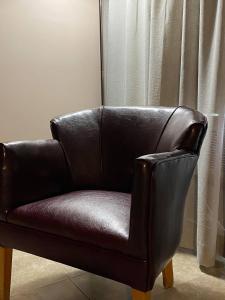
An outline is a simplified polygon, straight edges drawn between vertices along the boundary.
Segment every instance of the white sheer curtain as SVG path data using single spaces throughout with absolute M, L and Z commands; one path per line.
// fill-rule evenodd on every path
M 225 88 L 225 2 L 221 0 L 102 0 L 103 18 L 104 72 L 105 105 L 157 105 L 174 106 L 180 104 L 197 108 L 208 116 L 209 128 L 203 147 L 198 167 L 198 179 L 192 181 L 192 188 L 189 194 L 192 204 L 188 200 L 184 230 L 184 241 L 190 227 L 197 222 L 197 252 L 200 265 L 213 266 L 217 253 L 222 254 L 222 243 L 224 239 L 224 220 L 222 167 L 223 163 L 224 130 Z M 196 194 L 197 200 L 197 221 L 194 211 L 188 212 L 190 208 L 194 209 L 195 204 L 194 199 Z

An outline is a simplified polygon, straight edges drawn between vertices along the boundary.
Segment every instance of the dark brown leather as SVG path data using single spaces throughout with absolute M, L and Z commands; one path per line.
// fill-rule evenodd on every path
M 143 155 L 154 153 L 164 128 L 175 108 L 133 108 L 121 108 L 105 107 L 102 112 L 101 139 L 102 165 L 104 182 L 103 184 L 106 189 L 128 192 L 131 193 L 134 173 L 134 163 L 136 158 Z
M 176 149 L 185 149 L 196 154 L 201 145 L 200 142 L 205 132 L 206 119 L 202 114 L 185 107 L 172 108 L 160 107 L 104 107 L 97 109 L 84 111 L 68 115 L 54 119 L 51 122 L 53 137 L 59 140 L 65 152 L 72 175 L 74 189 L 86 189 L 101 188 L 124 192 L 131 192 L 134 173 L 134 160 L 140 156 L 157 152 L 161 152 L 172 151 Z
M 136 160 L 136 167 L 134 189 L 132 195 L 130 225 L 130 233 L 131 249 L 134 249 L 133 256 L 141 258 L 145 258 L 149 263 L 148 285 L 149 289 L 153 286 L 155 280 L 169 260 L 174 254 L 179 244 L 181 236 L 185 198 L 193 172 L 197 162 L 198 156 L 195 154 L 186 153 L 180 150 L 172 152 L 162 153 L 143 156 Z
M 75 241 L 67 238 L 28 228 L 8 223 L 0 222 L 0 245 L 7 247 L 13 248 L 49 259 L 69 265 L 102 276 L 112 279 L 131 286 L 140 290 L 147 290 L 147 262 L 144 260 L 137 259 L 121 253 L 122 252 L 115 251 L 92 245 L 87 243 Z
M 59 117 L 53 120 L 51 126 L 55 140 L 51 142 L 22 143 L 20 148 L 17 144 L 2 145 L 1 161 L 1 175 L 0 206 L 4 222 L 0 222 L 0 245 L 15 248 L 58 261 L 111 278 L 130 285 L 134 288 L 146 291 L 153 287 L 155 279 L 175 252 L 180 240 L 185 197 L 207 127 L 207 120 L 202 114 L 186 107 L 170 108 L 159 107 L 155 108 L 122 108 L 105 107 Z M 5 210 L 7 210 L 7 220 L 5 220 Z
M 164 128 L 175 108 L 123 108 L 105 107 L 72 114 L 57 118 L 51 121 L 51 125 L 53 137 L 59 140 L 63 147 L 72 173 L 74 188 L 78 189 L 97 188 L 101 187 L 105 189 L 126 192 L 131 192 L 131 188 L 134 172 L 134 159 L 145 154 L 154 153 L 161 134 Z
M 199 112 L 186 107 L 181 106 L 176 108 L 166 126 L 160 139 L 159 143 L 155 152 L 159 152 L 172 151 L 176 149 L 181 149 L 198 154 L 200 150 L 206 132 L 207 126 L 207 122 L 206 117 Z
M 73 189 L 90 189 L 99 188 L 101 185 L 101 163 L 100 140 L 100 131 L 99 129 L 101 121 L 101 109 L 94 109 L 67 115 L 65 116 L 59 117 L 51 121 L 51 129 L 54 138 L 59 140 L 64 150 L 72 177 L 73 181 Z
M 131 198 L 130 194 L 106 191 L 91 190 L 89 191 L 78 191 L 58 196 L 28 204 L 17 208 L 8 213 L 7 217 L 7 221 L 11 223 L 65 237 L 78 241 L 86 242 L 100 247 L 117 250 L 128 254 L 129 221 L 130 219 L 130 206 Z
M 16 142 L 0 144 L 0 219 L 4 221 L 8 210 L 21 205 L 63 193 L 68 191 L 68 178 L 69 174 L 63 152 L 59 143 L 55 140 L 41 140 L 37 141 L 32 141 Z

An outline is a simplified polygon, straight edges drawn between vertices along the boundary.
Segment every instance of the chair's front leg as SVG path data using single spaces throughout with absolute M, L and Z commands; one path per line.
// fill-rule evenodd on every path
M 172 259 L 167 265 L 163 271 L 162 273 L 163 275 L 163 283 L 165 288 L 169 288 L 173 287 L 174 280 L 173 273 L 173 266 Z
M 146 292 L 139 291 L 134 289 L 132 289 L 132 300 L 151 300 L 151 293 L 150 291 Z
M 9 300 L 10 298 L 10 289 L 11 277 L 12 257 L 12 249 L 8 248 L 4 248 L 0 247 L 0 300 Z

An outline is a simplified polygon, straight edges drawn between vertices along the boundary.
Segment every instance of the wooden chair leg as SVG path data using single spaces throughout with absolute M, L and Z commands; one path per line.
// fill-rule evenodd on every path
M 0 247 L 0 300 L 9 300 L 10 298 L 10 291 L 11 277 L 12 257 L 12 249 L 8 248 L 4 248 Z
M 169 288 L 173 287 L 174 282 L 173 271 L 173 266 L 172 259 L 167 265 L 163 271 L 162 273 L 163 275 L 163 284 L 165 288 Z
M 132 300 L 151 300 L 151 293 L 150 291 L 146 292 L 139 291 L 134 289 L 132 289 Z

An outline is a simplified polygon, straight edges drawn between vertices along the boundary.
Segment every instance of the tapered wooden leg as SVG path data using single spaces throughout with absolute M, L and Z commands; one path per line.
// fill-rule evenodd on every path
M 150 291 L 146 292 L 142 292 L 134 289 L 132 289 L 132 300 L 151 300 L 151 293 Z
M 174 282 L 173 271 L 173 266 L 172 259 L 167 265 L 163 271 L 162 273 L 163 275 L 163 283 L 165 288 L 169 288 L 173 287 Z
M 8 248 L 4 248 L 0 247 L 0 300 L 9 300 L 10 298 L 10 289 L 11 277 L 12 257 L 12 249 Z

